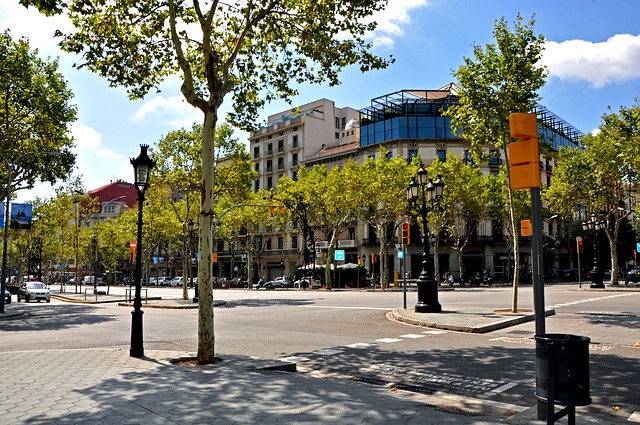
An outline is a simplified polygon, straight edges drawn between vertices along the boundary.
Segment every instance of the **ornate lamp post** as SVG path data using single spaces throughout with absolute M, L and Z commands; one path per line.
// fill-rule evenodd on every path
M 134 168 L 135 178 L 135 185 L 137 193 L 138 209 L 136 257 L 135 278 L 135 294 L 133 303 L 131 337 L 130 356 L 135 357 L 144 357 L 143 338 L 143 323 L 142 318 L 143 312 L 141 308 L 142 304 L 141 297 L 141 273 L 142 251 L 142 228 L 143 224 L 142 217 L 145 192 L 149 184 L 149 177 L 151 169 L 155 166 L 155 161 L 150 158 L 147 153 L 148 145 L 140 145 L 141 151 L 138 157 L 129 159 Z
M 593 268 L 591 272 L 591 288 L 605 288 L 602 275 L 599 268 L 599 248 L 598 244 L 599 230 L 604 229 L 605 225 L 604 221 L 599 221 L 596 214 L 592 213 L 590 221 L 581 223 L 584 231 L 591 231 L 593 239 Z
M 422 269 L 417 282 L 418 292 L 418 301 L 415 307 L 415 312 L 422 313 L 442 312 L 442 308 L 438 301 L 437 283 L 434 278 L 434 267 L 432 255 L 430 254 L 429 239 L 429 232 L 427 218 L 427 214 L 432 211 L 440 208 L 439 202 L 442 196 L 444 185 L 439 175 L 435 182 L 428 178 L 427 171 L 421 166 L 417 173 L 417 178 L 413 178 L 407 189 L 407 198 L 410 207 L 420 214 L 422 220 L 423 232 L 422 236 L 423 248 L 423 254 Z

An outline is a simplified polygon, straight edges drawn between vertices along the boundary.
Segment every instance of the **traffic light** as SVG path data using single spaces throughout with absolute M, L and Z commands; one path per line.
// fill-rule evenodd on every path
M 578 251 L 579 253 L 583 253 L 583 241 L 581 240 L 580 239 L 577 243 L 578 247 Z
M 409 245 L 410 243 L 410 223 L 406 222 L 402 222 L 402 244 L 405 245 Z
M 525 237 L 532 236 L 531 221 L 531 220 L 526 219 L 528 220 L 522 220 L 520 221 L 521 231 L 521 236 Z
M 373 253 L 371 253 L 371 261 L 372 265 L 376 263 L 377 261 L 377 254 Z
M 540 174 L 537 123 L 535 114 L 513 113 L 509 115 L 510 132 L 511 136 L 519 141 L 509 143 L 508 148 L 510 171 L 510 187 L 514 190 L 520 190 L 540 187 Z

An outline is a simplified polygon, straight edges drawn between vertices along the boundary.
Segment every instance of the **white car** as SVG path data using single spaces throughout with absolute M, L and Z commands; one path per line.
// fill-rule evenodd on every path
M 47 303 L 50 302 L 50 291 L 43 282 L 35 281 L 29 281 L 21 284 L 17 294 L 17 301 L 20 302 L 23 298 L 27 303 L 35 299 L 38 303 L 42 300 L 46 301 Z
M 182 280 L 183 280 L 182 276 L 177 276 L 168 281 L 168 286 L 182 286 Z

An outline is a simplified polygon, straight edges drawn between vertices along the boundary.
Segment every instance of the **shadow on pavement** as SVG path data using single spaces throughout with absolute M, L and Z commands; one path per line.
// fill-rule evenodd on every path
M 57 330 L 107 322 L 116 321 L 117 317 L 112 317 L 89 305 L 54 304 L 36 303 L 31 303 L 26 305 L 14 306 L 11 312 L 16 314 L 12 320 L 4 320 L 0 321 L 0 330 L 9 332 Z

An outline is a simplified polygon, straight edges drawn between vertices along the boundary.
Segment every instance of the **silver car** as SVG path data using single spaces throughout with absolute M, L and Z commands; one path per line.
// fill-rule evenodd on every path
M 18 291 L 17 296 L 17 301 L 20 302 L 23 298 L 27 302 L 34 300 L 39 302 L 43 300 L 50 303 L 50 291 L 44 283 L 36 281 L 29 281 L 21 284 Z

